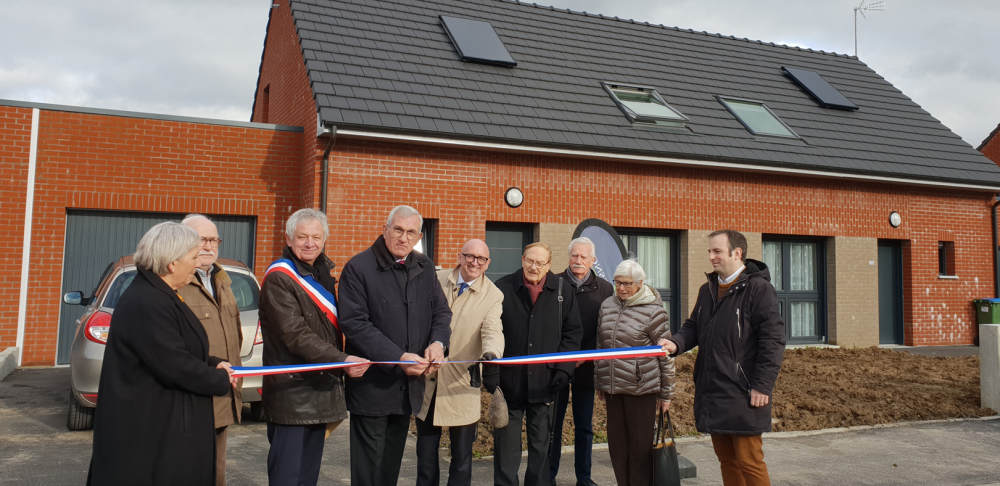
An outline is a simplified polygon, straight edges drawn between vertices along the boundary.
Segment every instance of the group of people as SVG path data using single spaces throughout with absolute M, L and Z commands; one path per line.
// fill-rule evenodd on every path
M 571 241 L 566 272 L 552 273 L 552 250 L 542 242 L 525 247 L 520 269 L 493 282 L 486 276 L 491 252 L 484 240 L 469 239 L 458 253 L 454 267 L 436 271 L 432 260 L 414 248 L 422 237 L 423 218 L 412 206 L 396 206 L 372 245 L 349 260 L 340 272 L 339 295 L 334 263 L 323 252 L 330 231 L 326 215 L 314 209 L 297 210 L 286 222 L 286 248 L 263 278 L 259 312 L 265 367 L 354 361 L 344 369 L 267 374 L 263 379 L 262 402 L 270 447 L 267 464 L 270 485 L 309 485 L 318 481 L 325 440 L 342 421 L 349 419 L 351 483 L 363 486 L 397 485 L 411 415 L 416 419 L 417 486 L 436 486 L 440 483 L 439 454 L 442 427 L 449 428 L 451 456 L 448 486 L 471 485 L 473 444 L 479 435 L 481 388 L 506 402 L 508 425 L 494 428 L 494 485 L 517 486 L 522 452 L 522 426 L 526 429 L 528 455 L 524 486 L 555 486 L 562 446 L 562 423 L 572 402 L 577 486 L 591 486 L 594 396 L 606 402 L 609 452 L 618 485 L 651 486 L 653 474 L 652 432 L 657 413 L 669 410 L 676 382 L 673 356 L 699 346 L 695 375 L 695 412 L 698 431 L 711 434 L 726 485 L 769 484 L 759 434 L 770 430 L 770 397 L 781 362 L 785 333 L 765 264 L 746 258 L 746 238 L 730 229 L 711 234 L 708 251 L 713 268 L 690 317 L 674 336 L 662 300 L 635 259 L 620 263 L 610 284 L 591 270 L 596 260 L 594 243 L 585 237 Z M 139 273 L 114 312 L 100 383 L 101 401 L 95 416 L 94 452 L 87 484 L 225 484 L 226 426 L 239 421 L 239 384 L 230 367 L 239 364 L 239 322 L 226 274 L 216 263 L 219 236 L 209 218 L 193 214 L 180 223 L 161 223 L 145 234 L 134 256 Z M 662 346 L 664 357 L 509 365 L 489 363 L 496 358 L 638 346 Z

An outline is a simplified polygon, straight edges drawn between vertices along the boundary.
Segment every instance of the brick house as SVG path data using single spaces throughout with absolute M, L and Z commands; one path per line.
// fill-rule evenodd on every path
M 241 254 L 259 273 L 282 249 L 282 221 L 299 206 L 323 207 L 332 219 L 327 254 L 340 265 L 374 241 L 390 208 L 403 202 L 417 207 L 427 219 L 422 250 L 449 267 L 466 238 L 485 238 L 492 248 L 492 277 L 515 269 L 523 243 L 543 240 L 555 249 L 553 271 L 565 269 L 568 243 L 578 222 L 597 217 L 617 228 L 662 295 L 675 327 L 684 320 L 710 267 L 705 254 L 706 235 L 714 229 L 735 228 L 748 236 L 751 256 L 770 266 L 792 342 L 849 346 L 971 344 L 976 334 L 971 299 L 993 295 L 990 206 L 1000 186 L 1000 169 L 855 57 L 501 0 L 287 1 L 271 8 L 251 124 L 0 101 L 0 152 L 3 163 L 0 278 L 23 291 L 0 294 L 0 348 L 21 345 L 23 365 L 53 365 L 72 336 L 72 311 L 58 299 L 80 275 L 88 229 L 198 211 L 243 226 Z M 512 187 L 523 193 L 523 204 L 512 208 L 504 199 Z
M 996 137 L 997 134 L 1000 129 L 1000 125 L 998 125 L 981 143 L 977 150 L 984 154 L 988 158 L 1000 166 L 1000 138 Z

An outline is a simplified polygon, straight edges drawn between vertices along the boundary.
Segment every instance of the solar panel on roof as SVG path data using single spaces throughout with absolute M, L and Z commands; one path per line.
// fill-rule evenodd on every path
M 444 16 L 440 16 L 446 32 L 458 51 L 463 61 L 466 61 L 505 66 L 516 66 L 517 64 L 507 50 L 489 22 L 480 21 Z
M 820 75 L 812 71 L 794 68 L 784 67 L 783 65 L 782 70 L 789 74 L 794 80 L 814 97 L 819 102 L 822 107 L 849 110 L 858 110 L 859 108 L 832 86 Z

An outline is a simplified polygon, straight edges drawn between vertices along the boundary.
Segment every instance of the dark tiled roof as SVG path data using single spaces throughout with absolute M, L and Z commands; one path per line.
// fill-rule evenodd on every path
M 1000 185 L 1000 169 L 859 60 L 841 55 L 500 0 L 293 0 L 291 5 L 321 119 L 342 128 L 417 133 L 428 136 L 706 160 L 962 183 Z M 674 107 L 689 117 L 690 134 L 634 129 L 603 90 L 600 81 L 652 86 Z M 446 15 L 490 22 L 518 65 L 512 68 L 461 62 L 437 16 Z M 763 101 L 806 141 L 802 146 L 755 140 L 715 98 L 716 94 Z M 781 71 L 782 65 L 815 71 L 861 108 L 855 112 L 823 108 Z

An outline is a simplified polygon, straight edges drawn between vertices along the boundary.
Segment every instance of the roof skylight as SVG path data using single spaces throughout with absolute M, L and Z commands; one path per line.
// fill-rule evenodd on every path
M 447 34 L 456 48 L 463 61 L 504 66 L 516 66 L 517 62 L 513 59 L 489 22 L 444 16 L 440 18 Z
M 798 139 L 798 135 L 782 121 L 762 102 L 733 98 L 716 97 L 754 136 L 763 136 Z
M 620 110 L 624 113 L 631 123 L 638 123 L 677 127 L 685 127 L 688 118 L 667 104 L 654 88 L 606 83 L 602 83 L 604 88 L 616 103 Z

